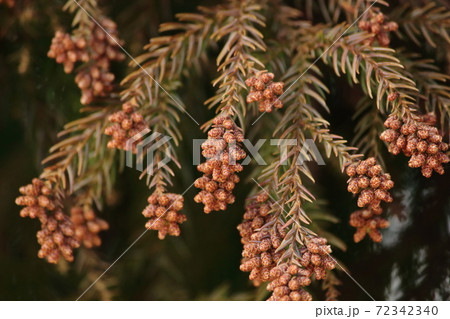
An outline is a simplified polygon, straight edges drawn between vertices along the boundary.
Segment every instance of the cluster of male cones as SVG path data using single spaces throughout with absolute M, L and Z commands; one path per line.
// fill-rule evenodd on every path
M 256 286 L 269 281 L 267 289 L 273 293 L 268 300 L 273 301 L 303 301 L 312 300 L 312 296 L 302 288 L 310 285 L 312 274 L 317 281 L 326 278 L 327 272 L 335 267 L 335 260 L 330 256 L 331 250 L 325 238 L 309 236 L 305 239 L 305 244 L 299 249 L 300 258 L 296 260 L 297 264 L 281 260 L 283 252 L 280 248 L 286 235 L 287 229 L 277 222 L 277 216 L 271 213 L 273 202 L 265 192 L 254 197 L 247 206 L 242 223 L 238 226 L 243 246 L 242 259 L 240 269 L 245 272 L 250 272 L 249 278 Z
M 184 198 L 182 196 L 177 194 L 160 192 L 156 192 L 148 197 L 148 206 L 143 210 L 142 214 L 149 219 L 145 226 L 148 229 L 154 230 L 158 231 L 158 236 L 160 240 L 164 239 L 166 235 L 179 236 L 180 232 L 179 224 L 180 224 L 187 220 L 185 215 L 178 211 L 182 211 Z
M 247 103 L 258 102 L 259 111 L 264 112 L 270 113 L 274 107 L 278 109 L 282 108 L 283 104 L 279 97 L 283 94 L 284 84 L 283 82 L 273 82 L 274 74 L 266 71 L 262 71 L 251 77 L 245 81 L 246 85 L 251 89 L 246 99 Z
M 243 167 L 238 161 L 244 159 L 246 155 L 245 151 L 240 147 L 240 143 L 245 139 L 241 129 L 234 123 L 232 119 L 226 116 L 219 116 L 214 119 L 212 128 L 208 132 L 208 138 L 201 146 L 202 150 L 202 154 L 207 160 L 196 167 L 204 175 L 195 181 L 194 186 L 202 190 L 193 199 L 198 203 L 203 203 L 205 214 L 214 211 L 226 210 L 227 204 L 231 204 L 236 200 L 232 192 L 239 180 L 239 178 L 236 173 L 242 171 Z
M 75 238 L 82 244 L 87 248 L 97 247 L 101 245 L 101 239 L 99 235 L 100 231 L 105 231 L 109 229 L 109 224 L 104 220 L 96 216 L 93 208 L 89 205 L 79 205 L 73 206 L 70 210 L 70 218 L 74 226 L 75 234 Z
M 445 153 L 448 149 L 448 144 L 442 141 L 442 137 L 439 133 L 437 128 L 433 126 L 435 119 L 425 116 L 421 117 L 421 122 L 411 121 L 402 121 L 395 115 L 390 115 L 384 123 L 386 130 L 381 134 L 380 139 L 389 144 L 389 152 L 396 155 L 401 152 L 406 156 L 410 157 L 409 166 L 415 168 L 421 168 L 422 175 L 428 178 L 432 175 L 433 171 L 441 175 L 445 173 L 443 165 L 450 161 L 449 156 Z
M 381 217 L 383 210 L 381 206 L 381 202 L 392 202 L 392 197 L 388 191 L 395 186 L 389 174 L 383 172 L 381 166 L 377 164 L 375 158 L 372 157 L 351 165 L 347 167 L 346 172 L 349 177 L 348 184 L 348 191 L 354 194 L 359 194 L 357 202 L 358 207 L 364 208 L 351 214 L 350 219 L 350 225 L 357 229 L 354 235 L 354 241 L 359 242 L 368 234 L 371 239 L 375 242 L 381 242 L 382 236 L 379 229 L 385 228 L 389 226 L 389 222 Z
M 122 106 L 122 110 L 111 114 L 108 119 L 111 125 L 106 128 L 104 133 L 112 137 L 112 139 L 108 142 L 107 147 L 131 151 L 136 154 L 137 150 L 137 145 L 140 138 L 138 134 L 140 133 L 148 127 L 142 114 L 136 110 L 137 106 L 135 99 L 130 100 L 132 101 L 125 102 Z M 133 141 L 133 144 L 128 142 Z M 133 140 L 134 137 L 137 140 Z
M 388 46 L 390 43 L 389 32 L 398 31 L 398 23 L 391 21 L 386 21 L 385 15 L 381 12 L 377 12 L 370 10 L 361 20 L 358 25 L 361 29 L 375 35 L 368 40 L 368 44 L 372 44 L 376 39 L 380 46 Z
M 90 205 L 75 205 L 71 207 L 69 217 L 64 211 L 61 192 L 57 191 L 49 180 L 34 178 L 31 184 L 21 187 L 19 190 L 22 195 L 16 198 L 16 205 L 26 206 L 20 210 L 20 217 L 38 218 L 41 223 L 41 230 L 37 232 L 37 238 L 41 248 L 38 253 L 38 258 L 46 258 L 49 263 L 57 263 L 61 257 L 68 261 L 74 261 L 73 249 L 78 248 L 81 244 L 87 248 L 90 248 L 101 245 L 101 240 L 98 232 L 106 230 L 110 227 L 107 222 L 97 217 L 93 209 Z
M 73 249 L 78 248 L 80 244 L 75 235 L 75 228 L 70 218 L 63 212 L 60 198 L 58 193 L 53 188 L 50 182 L 35 178 L 32 183 L 19 188 L 19 192 L 23 195 L 16 198 L 16 205 L 25 206 L 20 212 L 20 217 L 38 218 L 41 223 L 41 230 L 37 232 L 37 239 L 41 247 L 38 253 L 38 258 L 46 258 L 49 263 L 57 263 L 61 256 L 68 261 L 73 261 Z
M 102 27 L 98 26 L 95 22 L 90 23 L 88 32 L 83 32 L 73 35 L 57 31 L 52 41 L 48 56 L 55 59 L 57 63 L 63 64 L 65 73 L 72 73 L 77 62 L 84 63 L 76 71 L 75 81 L 82 92 L 81 103 L 85 105 L 92 103 L 96 97 L 106 97 L 113 89 L 113 82 L 115 78 L 114 74 L 110 72 L 110 67 L 111 61 L 122 61 L 126 56 L 121 52 L 119 44 L 120 42 L 117 37 L 117 27 L 115 23 L 109 19 L 102 17 L 99 21 Z
M 306 244 L 300 250 L 300 257 L 297 264 L 291 263 L 283 263 L 270 270 L 270 281 L 266 289 L 273 292 L 268 301 L 308 301 L 312 300 L 312 296 L 302 288 L 310 285 L 311 281 L 311 277 L 313 274 L 316 280 L 321 280 L 326 278 L 328 270 L 334 269 L 336 264 L 335 260 L 330 256 L 331 250 L 325 238 L 311 236 L 306 239 Z

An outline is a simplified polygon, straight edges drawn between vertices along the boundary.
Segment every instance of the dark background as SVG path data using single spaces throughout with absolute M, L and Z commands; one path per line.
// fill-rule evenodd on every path
M 42 170 L 40 162 L 56 139 L 56 133 L 68 121 L 79 117 L 79 93 L 72 76 L 64 73 L 62 67 L 46 56 L 56 25 L 70 27 L 71 16 L 61 12 L 64 1 L 18 1 L 13 9 L 0 4 L 0 300 L 75 300 L 144 230 L 145 218 L 140 214 L 150 193 L 136 171 L 126 167 L 116 181 L 114 193 L 101 216 L 110 223 L 110 229 L 102 234 L 103 246 L 92 251 L 78 250 L 74 264 L 62 262 L 55 266 L 37 258 L 38 245 L 35 234 L 39 226 L 37 221 L 21 218 L 14 202 L 19 187 L 26 184 Z M 449 174 L 425 179 L 417 169 L 408 169 L 406 157 L 393 157 L 383 150 L 386 165 L 396 184 L 393 193 L 395 202 L 387 209 L 392 226 L 383 232 L 383 244 L 374 244 L 367 239 L 358 244 L 352 243 L 353 228 L 348 225 L 348 216 L 356 208 L 355 201 L 346 190 L 346 180 L 333 160 L 320 169 L 313 167 L 317 183 L 315 189 L 327 200 L 326 206 L 341 222 L 329 226 L 327 230 L 348 244 L 345 252 L 335 248 L 334 255 L 346 266 L 354 278 L 377 300 L 450 300 L 450 183 Z M 259 300 L 268 298 L 265 290 L 252 287 L 246 274 L 239 271 L 241 246 L 236 228 L 243 216 L 245 196 L 253 185 L 246 170 L 236 191 L 238 199 L 226 212 L 203 215 L 202 207 L 192 201 L 196 192 L 193 188 L 185 194 L 185 211 L 189 220 L 182 225 L 182 236 L 160 241 L 152 230 L 146 233 L 82 299 L 145 300 Z M 126 42 L 125 48 L 135 57 L 149 38 L 156 35 L 159 23 L 172 20 L 176 12 L 194 12 L 197 5 L 209 5 L 216 1 L 101 1 L 100 5 L 111 18 L 117 22 L 120 35 Z M 356 101 L 361 95 L 359 88 L 349 86 L 345 80 L 336 80 L 331 74 L 324 76 L 331 91 L 328 101 L 333 115 L 328 117 L 335 133 L 351 139 L 355 122 L 351 119 Z M 209 83 L 215 74 L 213 61 L 203 74 L 193 74 L 180 93 L 191 114 L 202 124 L 212 116 L 202 102 L 213 93 Z M 183 168 L 177 175 L 173 192 L 182 192 L 200 175 L 191 163 L 191 138 L 204 138 L 204 134 L 187 116 L 181 115 L 180 128 L 185 139 L 177 151 Z M 368 300 L 368 296 L 343 272 L 339 271 L 341 300 Z M 119 78 L 123 78 L 128 69 L 125 63 L 113 66 Z M 315 299 L 324 299 L 319 287 L 313 287 Z M 292 4 L 301 6 L 301 0 Z

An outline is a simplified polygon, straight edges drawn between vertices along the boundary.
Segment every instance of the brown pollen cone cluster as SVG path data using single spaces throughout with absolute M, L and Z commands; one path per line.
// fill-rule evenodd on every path
M 109 224 L 104 220 L 97 217 L 92 207 L 88 206 L 73 206 L 70 211 L 71 215 L 70 217 L 75 229 L 75 238 L 87 248 L 97 247 L 101 245 L 101 239 L 98 234 L 101 231 L 107 230 L 109 228 Z
M 166 235 L 179 236 L 180 232 L 179 224 L 183 223 L 187 219 L 185 215 L 179 212 L 183 207 L 183 203 L 184 199 L 181 195 L 172 193 L 158 193 L 156 192 L 148 197 L 148 201 L 149 205 L 143 210 L 142 214 L 149 219 L 145 226 L 148 229 L 157 230 L 159 239 L 164 239 Z
M 379 11 L 378 13 L 371 10 L 366 18 L 361 20 L 359 23 L 359 28 L 370 33 L 374 34 L 374 37 L 370 39 L 368 44 L 372 44 L 376 39 L 381 46 L 388 46 L 390 43 L 389 32 L 396 31 L 398 30 L 398 24 L 395 22 L 389 22 L 385 21 L 385 15 Z
M 273 82 L 274 74 L 265 71 L 257 74 L 249 78 L 245 81 L 246 85 L 251 88 L 246 100 L 248 104 L 249 103 L 258 102 L 259 110 L 262 112 L 266 112 L 270 113 L 273 107 L 279 109 L 283 107 L 283 103 L 277 98 L 283 94 L 284 84 L 283 82 Z
M 281 257 L 282 252 L 276 252 L 276 250 L 281 244 L 287 233 L 280 224 L 263 227 L 272 220 L 273 216 L 269 214 L 271 210 L 271 202 L 266 193 L 260 193 L 253 202 L 247 205 L 245 215 L 244 213 L 243 222 L 236 228 L 239 230 L 243 247 L 242 258 L 240 270 L 244 272 L 250 272 L 249 279 L 253 281 L 254 285 L 258 286 L 262 283 L 270 280 L 270 272 L 277 264 Z
M 372 241 L 379 242 L 382 240 L 382 236 L 378 229 L 389 227 L 388 221 L 379 217 L 383 211 L 381 206 L 381 202 L 392 202 L 393 200 L 389 192 L 394 185 L 389 174 L 383 173 L 381 166 L 377 164 L 375 158 L 372 157 L 351 165 L 347 167 L 346 172 L 349 177 L 348 184 L 348 191 L 354 194 L 359 194 L 357 202 L 358 207 L 366 209 L 354 212 L 350 217 L 350 225 L 357 228 L 354 238 L 355 243 L 361 241 L 368 232 Z
M 117 39 L 117 27 L 114 22 L 106 18 L 101 18 L 100 23 L 107 33 L 95 23 L 91 23 L 88 37 L 83 33 L 74 36 L 58 31 L 52 41 L 48 56 L 55 59 L 57 63 L 63 64 L 65 73 L 72 73 L 76 62 L 82 62 L 86 63 L 77 71 L 75 81 L 82 92 L 81 103 L 85 105 L 91 103 L 95 97 L 103 97 L 108 95 L 113 89 L 114 74 L 109 71 L 111 61 L 122 61 L 125 57 L 117 43 L 121 43 Z
M 88 42 L 83 38 L 77 38 L 73 37 L 69 34 L 57 31 L 53 39 L 48 53 L 48 57 L 53 58 L 57 61 L 56 62 L 64 65 L 64 71 L 67 73 L 71 73 L 73 70 L 76 62 L 89 62 L 89 54 L 86 47 Z
M 378 243 L 382 241 L 382 236 L 379 229 L 383 229 L 389 227 L 389 222 L 385 219 L 379 216 L 382 211 L 378 210 L 364 209 L 353 212 L 350 216 L 350 220 L 349 222 L 351 226 L 356 228 L 357 230 L 354 235 L 354 240 L 356 243 L 361 241 L 368 234 L 373 241 Z
M 272 301 L 308 301 L 312 300 L 312 296 L 302 288 L 310 285 L 311 281 L 310 277 L 314 274 L 316 280 L 326 279 L 327 271 L 335 268 L 335 262 L 330 255 L 331 249 L 325 238 L 319 237 L 313 237 L 307 240 L 306 246 L 301 249 L 301 257 L 298 265 L 284 263 L 274 268 L 270 272 L 270 282 L 267 287 L 268 291 L 272 291 L 272 296 L 267 300 Z
M 317 280 L 320 280 L 326 278 L 326 271 L 329 270 L 334 269 L 336 264 L 332 257 L 329 255 L 332 251 L 325 238 L 319 237 L 312 237 L 306 240 L 306 246 L 301 249 L 301 256 L 300 263 L 305 269 L 310 270 Z
M 115 113 L 109 116 L 108 120 L 113 123 L 113 124 L 105 129 L 105 134 L 113 137 L 108 143 L 106 147 L 127 150 L 127 141 L 134 136 L 143 130 L 148 128 L 141 113 L 135 110 L 136 105 L 133 101 L 124 103 L 122 106 L 122 110 Z M 131 152 L 136 153 L 136 140 L 135 143 L 131 143 Z
M 75 237 L 74 226 L 69 217 L 62 212 L 61 206 L 55 196 L 54 190 L 51 187 L 50 183 L 47 183 L 42 180 L 35 178 L 31 184 L 21 187 L 19 190 L 22 195 L 16 199 L 16 205 L 25 206 L 20 213 L 21 217 L 39 218 L 41 225 L 41 230 L 37 232 L 37 238 L 41 248 L 38 253 L 38 258 L 46 258 L 49 263 L 57 263 L 62 255 L 68 261 L 73 261 L 73 249 L 79 247 L 79 243 Z
M 208 132 L 208 138 L 201 146 L 202 150 L 202 154 L 207 160 L 196 167 L 204 175 L 197 179 L 194 185 L 201 190 L 193 199 L 198 203 L 204 203 L 204 213 L 209 213 L 213 211 L 225 210 L 228 204 L 232 204 L 235 198 L 232 192 L 236 184 L 240 181 L 236 173 L 242 171 L 243 167 L 237 161 L 244 159 L 246 155 L 245 151 L 238 145 L 245 139 L 241 129 L 228 117 L 215 117 L 213 126 Z
M 401 121 L 396 115 L 390 115 L 383 125 L 388 129 L 381 134 L 380 139 L 389 144 L 388 151 L 396 155 L 402 152 L 406 156 L 411 157 L 409 161 L 409 166 L 415 168 L 421 168 L 422 175 L 428 178 L 432 176 L 433 170 L 439 174 L 444 174 L 444 168 L 442 164 L 448 163 L 450 159 L 445 153 L 448 149 L 448 144 L 442 141 L 442 137 L 439 133 L 436 127 L 430 125 L 424 122 L 417 124 L 413 122 L 409 123 Z M 421 120 L 427 120 L 426 117 Z
M 309 286 L 311 282 L 310 275 L 311 277 L 311 271 L 306 269 L 301 268 L 296 265 L 284 263 L 274 268 L 270 272 L 271 281 L 266 288 L 273 293 L 271 295 L 267 301 L 312 301 L 312 296 L 307 291 L 303 290 L 303 287 Z

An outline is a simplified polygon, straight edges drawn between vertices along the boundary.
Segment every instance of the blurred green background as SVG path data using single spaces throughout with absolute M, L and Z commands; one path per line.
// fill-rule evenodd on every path
M 74 264 L 62 262 L 56 266 L 37 258 L 38 244 L 35 236 L 39 226 L 38 221 L 20 218 L 19 209 L 14 202 L 19 186 L 27 184 L 43 170 L 40 162 L 46 155 L 49 147 L 57 141 L 56 134 L 66 122 L 79 117 L 79 92 L 72 75 L 65 74 L 62 67 L 46 56 L 55 28 L 62 27 L 69 30 L 72 17 L 61 11 L 64 1 L 18 1 L 13 9 L 0 4 L 0 300 L 75 300 L 144 230 L 145 219 L 141 214 L 149 192 L 136 170 L 127 168 L 117 177 L 114 194 L 100 216 L 110 222 L 110 229 L 102 234 L 103 246 L 92 251 L 78 250 Z M 406 157 L 393 157 L 383 150 L 388 170 L 396 183 L 393 194 L 396 201 L 387 209 L 391 226 L 383 232 L 383 244 L 374 244 L 367 239 L 358 244 L 352 243 L 353 228 L 348 225 L 348 216 L 356 208 L 355 201 L 346 190 L 346 180 L 333 160 L 320 169 L 313 167 L 317 183 L 312 191 L 326 199 L 325 208 L 339 219 L 338 223 L 330 225 L 327 230 L 342 239 L 347 245 L 346 251 L 335 249 L 334 256 L 344 264 L 355 279 L 377 300 L 450 300 L 450 174 L 424 179 L 418 170 L 408 169 Z M 185 211 L 189 220 L 182 225 L 182 236 L 160 241 L 152 230 L 146 233 L 82 299 L 144 300 L 262 300 L 267 298 L 267 292 L 250 284 L 247 274 L 239 271 L 241 244 L 236 226 L 240 223 L 244 210 L 244 198 L 254 183 L 248 178 L 249 169 L 241 173 L 242 181 L 236 189 L 237 201 L 225 212 L 204 215 L 201 206 L 192 201 L 196 191 L 192 188 L 185 195 Z M 100 5 L 118 25 L 119 33 L 126 43 L 125 47 L 134 56 L 139 55 L 150 37 L 157 35 L 158 24 L 172 20 L 177 12 L 194 12 L 197 5 L 213 4 L 217 1 L 160 1 L 137 0 L 130 1 L 101 1 Z M 352 119 L 355 105 L 361 95 L 360 90 L 332 77 L 330 72 L 326 83 L 332 90 L 328 100 L 332 113 L 328 118 L 335 133 L 351 139 L 355 123 Z M 213 60 L 205 69 L 206 74 L 193 74 L 180 93 L 191 114 L 202 124 L 213 115 L 202 104 L 213 92 L 210 82 L 216 73 Z M 182 115 L 180 128 L 185 139 L 177 150 L 183 169 L 177 172 L 173 192 L 183 192 L 199 175 L 192 161 L 192 138 L 204 138 L 204 133 L 188 118 Z M 336 274 L 342 282 L 340 300 L 369 300 L 364 292 L 341 270 Z M 128 72 L 127 64 L 113 66 L 120 79 Z M 315 299 L 324 299 L 319 286 L 312 286 Z M 250 137 L 271 136 L 264 132 L 249 132 Z M 302 1 L 292 1 L 293 6 Z

